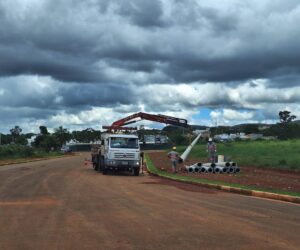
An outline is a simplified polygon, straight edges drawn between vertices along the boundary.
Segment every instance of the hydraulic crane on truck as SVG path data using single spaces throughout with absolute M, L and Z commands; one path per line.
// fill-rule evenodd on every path
M 116 121 L 110 126 L 103 126 L 103 128 L 108 130 L 111 131 L 121 129 L 126 129 L 130 130 L 132 128 L 124 128 L 124 126 L 137 122 L 141 120 L 146 120 L 163 123 L 171 125 L 178 126 L 186 128 L 190 127 L 186 119 L 178 118 L 175 117 L 158 114 L 159 115 L 150 114 L 142 112 L 138 112 L 129 116 Z M 138 121 L 137 118 L 141 118 Z
M 116 121 L 110 126 L 103 126 L 107 131 L 101 135 L 101 145 L 93 145 L 92 150 L 92 160 L 94 169 L 103 173 L 103 174 L 107 174 L 108 170 L 126 170 L 130 171 L 135 175 L 139 175 L 140 167 L 141 163 L 140 158 L 141 157 L 138 136 L 133 133 L 130 133 L 131 130 L 136 130 L 136 128 L 125 127 L 125 126 L 136 122 L 140 120 L 147 120 L 187 128 L 191 127 L 188 124 L 186 119 L 182 119 L 170 116 L 162 115 L 160 114 L 156 115 L 140 112 Z M 127 133 L 118 133 L 121 131 L 127 131 Z

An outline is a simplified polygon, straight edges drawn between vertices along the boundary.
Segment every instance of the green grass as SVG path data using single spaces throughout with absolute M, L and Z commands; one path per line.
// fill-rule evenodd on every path
M 0 147 L 0 160 L 14 160 L 26 158 L 37 158 L 52 157 L 56 156 L 63 155 L 63 153 L 55 151 L 53 152 L 46 152 L 42 150 L 36 149 L 30 147 L 19 145 L 3 145 L 1 146 Z
M 270 167 L 284 169 L 300 170 L 300 140 L 290 140 L 286 141 L 245 141 L 235 142 L 217 143 L 217 153 L 220 155 L 225 155 L 230 157 L 234 161 L 238 163 L 238 165 L 243 166 Z M 190 157 L 200 159 L 207 158 L 206 144 L 197 144 L 192 150 Z M 187 146 L 179 146 L 178 149 L 179 152 L 183 152 Z
M 231 187 L 240 188 L 246 190 L 253 190 L 258 191 L 269 192 L 277 194 L 282 194 L 300 197 L 300 193 L 296 192 L 285 191 L 272 189 L 260 188 L 249 186 L 245 186 L 238 184 L 226 183 L 226 182 L 210 180 L 198 178 L 191 176 L 183 176 L 162 171 L 160 169 L 156 168 L 148 155 L 146 153 L 145 158 L 148 168 L 151 173 L 156 174 L 160 176 L 169 178 L 175 180 L 179 180 L 185 182 L 192 182 L 194 183 L 205 184 L 222 185 Z

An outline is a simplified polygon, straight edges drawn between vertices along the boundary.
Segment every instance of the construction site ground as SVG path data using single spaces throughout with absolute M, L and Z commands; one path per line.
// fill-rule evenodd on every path
M 124 173 L 116 175 L 103 175 L 93 170 L 91 166 L 84 164 L 84 159 L 89 157 L 88 153 L 71 157 L 67 157 L 0 167 L 0 249 L 50 249 L 123 249 L 252 249 L 299 249 L 300 241 L 299 237 L 300 225 L 300 206 L 296 204 L 246 196 L 209 189 L 203 187 L 165 180 L 147 175 L 134 176 Z
M 185 163 L 178 166 L 178 175 L 191 176 L 198 178 L 207 179 L 209 180 L 220 181 L 231 184 L 239 184 L 244 186 L 248 186 L 258 188 L 262 188 L 271 191 L 276 190 L 285 191 L 296 192 L 300 193 L 300 171 L 287 170 L 268 168 L 260 168 L 252 166 L 239 166 L 242 171 L 238 174 L 224 174 L 202 173 L 187 173 L 184 165 L 191 165 L 198 162 L 207 162 L 207 159 L 188 159 Z M 160 151 L 147 153 L 155 166 L 156 167 L 164 171 L 171 172 L 171 164 L 167 156 L 166 152 Z

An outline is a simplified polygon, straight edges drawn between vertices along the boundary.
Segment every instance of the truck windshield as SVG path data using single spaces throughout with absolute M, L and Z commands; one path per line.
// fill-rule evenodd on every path
M 110 147 L 113 148 L 134 148 L 134 149 L 138 148 L 138 139 L 136 138 L 127 138 L 117 137 L 113 137 L 112 139 L 111 137 Z

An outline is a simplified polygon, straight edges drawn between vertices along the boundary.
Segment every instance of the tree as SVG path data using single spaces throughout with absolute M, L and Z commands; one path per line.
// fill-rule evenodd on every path
M 61 147 L 59 140 L 55 136 L 51 135 L 47 134 L 49 135 L 43 135 L 43 138 L 41 142 L 40 143 L 40 147 L 47 151 L 49 151 L 53 149 L 57 149 L 60 145 Z
M 100 140 L 101 136 L 101 131 L 92 129 L 93 128 L 87 128 L 87 129 L 80 131 L 73 131 L 72 134 L 72 138 L 79 142 L 88 143 L 92 141 L 95 141 Z
M 295 115 L 291 115 L 291 113 L 292 112 L 284 110 L 286 111 L 280 111 L 279 114 L 279 118 L 280 122 L 278 126 L 278 138 L 284 140 L 293 138 L 297 137 L 297 124 L 292 124 L 291 122 L 296 119 L 296 117 Z
M 279 119 L 281 124 L 287 124 L 291 122 L 296 119 L 296 116 L 294 115 L 290 115 L 291 112 L 289 111 L 280 111 L 279 114 Z
M 15 128 L 10 129 L 10 134 L 11 132 L 13 142 L 15 143 L 17 138 L 18 137 L 19 137 L 22 131 L 22 129 L 18 126 L 13 127 Z
M 46 151 L 50 151 L 52 149 L 56 149 L 60 147 L 60 143 L 57 138 L 57 137 L 53 136 L 55 135 L 48 134 L 44 135 L 39 135 L 35 138 L 34 145 L 34 146 L 42 149 Z
M 49 133 L 46 126 L 41 126 L 39 127 L 40 131 L 40 134 L 45 135 L 49 134 Z
M 16 141 L 15 139 L 16 144 L 23 145 L 27 145 L 28 142 L 25 136 L 26 135 L 19 135 L 16 139 Z
M 54 135 L 58 140 L 60 144 L 60 146 L 64 145 L 66 142 L 67 141 L 71 138 L 69 131 L 61 126 L 60 127 L 55 129 Z

